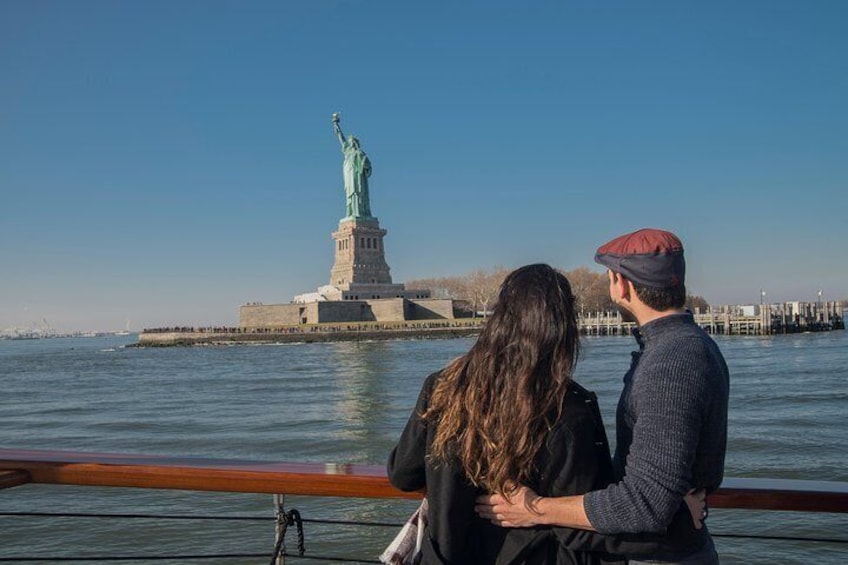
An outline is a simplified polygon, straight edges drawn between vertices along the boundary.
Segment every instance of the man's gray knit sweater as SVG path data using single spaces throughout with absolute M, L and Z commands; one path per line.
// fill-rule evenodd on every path
M 723 357 L 714 341 L 695 323 L 691 314 L 675 314 L 652 321 L 633 331 L 640 351 L 632 353 L 632 364 L 624 379 L 624 388 L 617 409 L 614 467 L 616 482 L 605 489 L 588 493 L 584 499 L 584 508 L 591 523 L 600 533 L 643 532 L 665 533 L 672 539 L 688 527 L 682 521 L 690 520 L 688 512 L 681 510 L 683 496 L 692 488 L 706 488 L 709 493 L 718 488 L 722 480 L 726 443 L 729 373 Z M 669 539 L 673 552 L 698 541 Z M 706 531 L 696 537 L 703 541 Z

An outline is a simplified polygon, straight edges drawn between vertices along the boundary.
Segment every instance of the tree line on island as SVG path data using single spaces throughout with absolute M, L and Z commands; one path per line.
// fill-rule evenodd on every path
M 410 280 L 405 283 L 406 289 L 430 289 L 432 298 L 449 298 L 458 301 L 460 305 L 473 315 L 489 311 L 497 297 L 499 287 L 511 270 L 501 266 L 497 266 L 491 269 L 478 269 L 463 275 L 425 278 Z M 609 284 L 606 272 L 596 272 L 584 266 L 568 271 L 560 270 L 570 281 L 581 313 L 585 315 L 616 311 L 616 309 L 609 296 Z M 704 312 L 709 308 L 709 304 L 703 297 L 695 295 L 687 295 L 687 307 L 691 310 Z

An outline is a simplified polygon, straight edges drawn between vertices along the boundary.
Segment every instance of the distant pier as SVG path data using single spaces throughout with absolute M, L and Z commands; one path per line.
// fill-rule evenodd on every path
M 704 313 L 698 311 L 694 312 L 695 321 L 709 333 L 719 335 L 769 335 L 838 330 L 845 330 L 844 319 L 841 302 L 787 302 L 780 304 L 767 304 L 755 306 L 728 306 L 714 307 Z M 629 322 L 625 322 L 618 312 L 603 312 L 583 315 L 579 316 L 581 332 L 585 335 L 628 335 L 636 324 Z

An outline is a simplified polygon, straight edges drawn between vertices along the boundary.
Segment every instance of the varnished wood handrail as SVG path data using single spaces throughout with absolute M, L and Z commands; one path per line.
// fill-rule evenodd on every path
M 719 490 L 709 496 L 710 507 L 723 508 L 816 512 L 848 513 L 848 483 L 842 482 L 758 478 L 728 478 L 724 480 Z
M 294 495 L 375 498 L 419 498 L 421 493 L 402 493 L 389 484 L 384 466 L 325 463 L 290 463 L 221 459 L 184 458 L 176 457 L 11 449 L 0 449 L 0 488 L 29 482 L 33 483 L 255 493 L 280 493 Z M 775 479 L 727 478 L 719 490 L 710 496 L 710 507 L 718 508 L 848 513 L 848 483 Z
M 420 498 L 421 494 L 400 492 L 389 484 L 384 467 L 354 464 L 318 463 L 291 463 L 220 459 L 190 458 L 147 455 L 131 455 L 12 449 L 0 449 L 0 469 L 26 471 L 30 475 L 32 483 L 149 488 L 254 493 L 274 493 L 342 497 L 385 498 Z

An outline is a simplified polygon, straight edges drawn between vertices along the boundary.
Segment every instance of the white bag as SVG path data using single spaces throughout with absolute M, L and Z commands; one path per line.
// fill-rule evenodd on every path
M 389 565 L 414 565 L 420 561 L 422 544 L 427 524 L 427 512 L 428 504 L 425 497 L 421 504 L 406 522 L 399 533 L 392 541 L 379 558 L 382 563 Z

